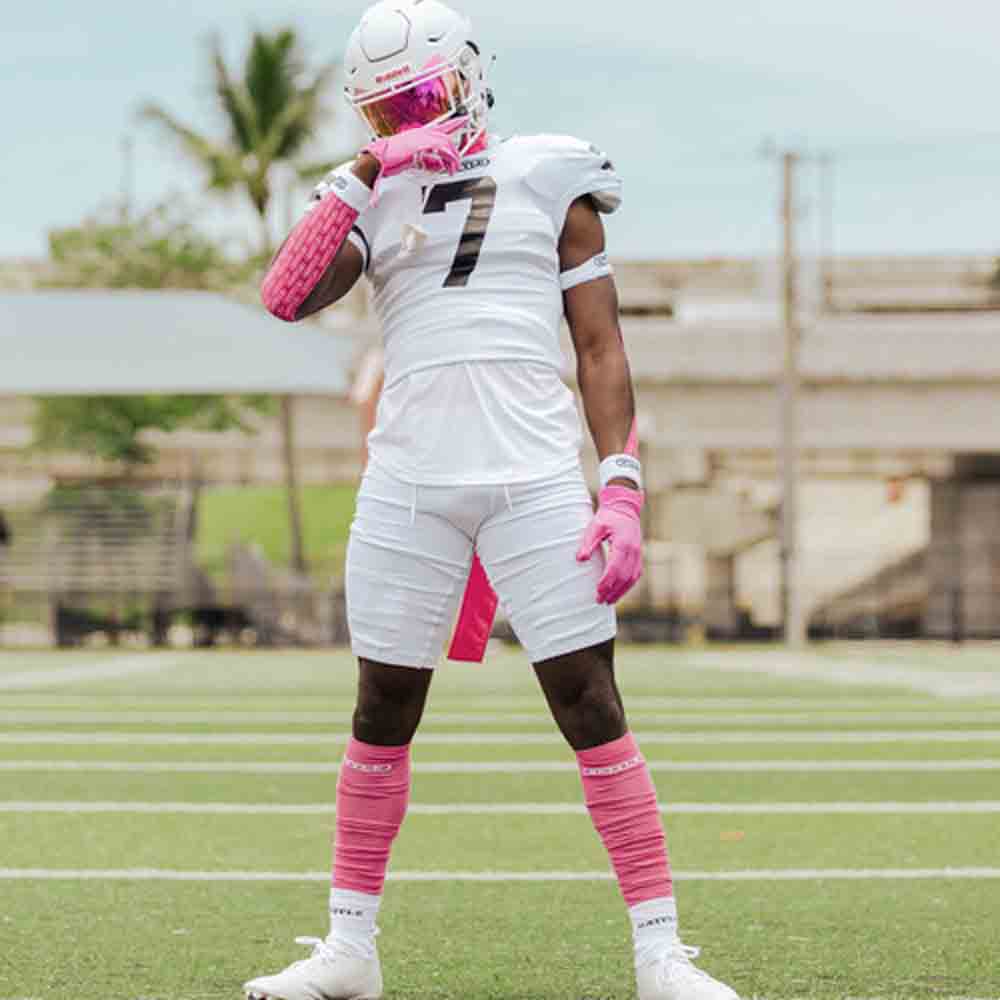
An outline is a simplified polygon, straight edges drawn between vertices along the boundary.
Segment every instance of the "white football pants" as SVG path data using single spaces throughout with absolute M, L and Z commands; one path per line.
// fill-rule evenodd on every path
M 526 485 L 496 486 L 418 486 L 405 483 L 370 465 L 362 481 L 348 547 L 346 579 L 348 617 L 354 655 L 382 663 L 420 668 L 436 667 L 452 629 L 467 580 L 474 550 L 478 553 L 503 610 L 533 664 L 603 642 L 617 634 L 614 608 L 596 602 L 596 586 L 605 564 L 600 550 L 589 562 L 579 563 L 574 556 L 594 509 L 580 467 L 558 477 Z

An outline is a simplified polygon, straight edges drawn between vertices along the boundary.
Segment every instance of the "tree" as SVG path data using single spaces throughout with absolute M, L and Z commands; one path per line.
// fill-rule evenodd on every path
M 66 288 L 176 288 L 220 291 L 230 289 L 253 274 L 253 262 L 233 261 L 185 220 L 161 207 L 130 223 L 93 218 L 78 226 L 53 231 L 49 236 L 51 269 L 41 285 Z M 251 414 L 267 411 L 271 402 L 264 396 L 135 396 L 42 397 L 37 401 L 33 444 L 39 449 L 81 452 L 127 467 L 154 461 L 156 450 L 142 440 L 144 430 L 173 431 L 183 427 L 219 431 L 236 428 L 248 430 Z
M 240 188 L 246 193 L 261 222 L 261 253 L 267 255 L 271 246 L 267 217 L 272 195 L 272 174 L 275 164 L 284 163 L 294 166 L 302 176 L 315 176 L 331 164 L 301 164 L 303 150 L 327 115 L 321 99 L 337 68 L 336 63 L 323 64 L 308 79 L 296 31 L 285 27 L 270 34 L 254 31 L 239 79 L 231 73 L 224 60 L 218 38 L 210 40 L 210 55 L 216 100 L 227 130 L 224 138 L 212 138 L 183 123 L 159 104 L 149 102 L 141 109 L 140 116 L 161 126 L 191 159 L 207 171 L 209 190 L 225 192 Z
M 34 423 L 34 445 L 41 450 L 80 452 L 127 467 L 150 463 L 156 459 L 156 450 L 142 439 L 143 432 L 153 430 L 169 432 L 184 428 L 219 432 L 236 428 L 250 432 L 249 415 L 269 408 L 267 397 L 247 396 L 234 397 L 137 395 L 130 396 L 44 397 L 38 400 Z
M 78 226 L 53 230 L 49 235 L 50 272 L 36 283 L 43 287 L 86 288 L 194 289 L 227 292 L 250 280 L 255 272 L 255 262 L 234 260 L 226 255 L 219 246 L 202 234 L 175 208 L 158 207 L 136 219 L 125 221 L 115 218 L 93 217 Z
M 154 102 L 146 104 L 140 116 L 161 126 L 188 156 L 207 171 L 209 190 L 224 192 L 240 188 L 246 193 L 261 222 L 260 254 L 266 258 L 271 250 L 268 210 L 272 195 L 272 171 L 277 163 L 293 165 L 301 177 L 313 178 L 331 168 L 334 163 L 302 164 L 302 152 L 327 115 L 321 100 L 338 67 L 334 61 L 324 64 L 308 77 L 297 34 L 292 28 L 281 28 L 269 34 L 255 30 L 238 80 L 226 65 L 218 38 L 210 40 L 210 55 L 215 95 L 227 133 L 221 140 L 203 135 Z M 283 448 L 294 566 L 300 573 L 306 570 L 297 497 L 297 476 L 294 456 L 291 397 L 281 400 Z

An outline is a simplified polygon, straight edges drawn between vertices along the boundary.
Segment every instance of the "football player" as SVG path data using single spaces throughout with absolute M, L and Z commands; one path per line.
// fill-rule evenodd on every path
M 374 1000 L 382 995 L 376 924 L 391 847 L 406 812 L 410 786 L 410 743 L 421 717 L 433 672 L 477 556 L 532 664 L 557 725 L 576 753 L 587 807 L 609 855 L 632 921 L 639 1000 L 734 1000 L 736 993 L 693 966 L 697 950 L 680 942 L 668 857 L 653 782 L 628 724 L 614 677 L 615 604 L 641 576 L 642 471 L 629 446 L 635 407 L 601 216 L 619 209 L 623 184 L 606 154 L 584 141 L 557 135 L 499 137 L 487 130 L 492 98 L 468 20 L 437 0 L 384 0 L 366 12 L 350 40 L 344 63 L 347 96 L 373 136 L 356 160 L 330 174 L 275 258 L 262 286 L 269 311 L 290 322 L 313 314 L 344 296 L 363 274 L 371 283 L 384 341 L 384 386 L 350 536 L 346 572 L 349 625 L 360 672 L 357 706 L 338 781 L 330 932 L 302 962 L 245 984 L 248 995 L 269 1000 Z M 574 397 L 561 379 L 560 324 L 564 314 L 572 334 L 584 412 L 601 461 L 599 503 L 595 514 L 579 458 L 581 432 Z

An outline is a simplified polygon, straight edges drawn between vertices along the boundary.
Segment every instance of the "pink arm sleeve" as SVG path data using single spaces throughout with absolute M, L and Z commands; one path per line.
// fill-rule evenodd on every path
M 298 223 L 275 259 L 264 280 L 262 287 L 262 301 L 269 312 L 283 320 L 294 323 L 300 309 L 334 260 L 346 240 L 359 213 L 339 198 L 335 192 L 330 192 Z

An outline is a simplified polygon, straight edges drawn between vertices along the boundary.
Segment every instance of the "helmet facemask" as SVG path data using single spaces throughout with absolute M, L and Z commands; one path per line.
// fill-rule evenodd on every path
M 358 92 L 347 87 L 346 97 L 375 139 L 388 138 L 406 131 L 444 122 L 454 117 L 465 116 L 469 118 L 469 126 L 454 135 L 453 140 L 460 155 L 464 155 L 485 132 L 487 114 L 490 102 L 478 50 L 474 44 L 468 42 L 451 61 L 437 56 L 417 74 L 408 73 L 375 92 Z

